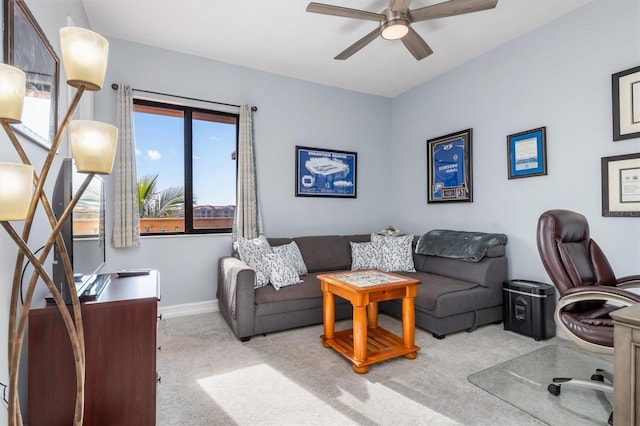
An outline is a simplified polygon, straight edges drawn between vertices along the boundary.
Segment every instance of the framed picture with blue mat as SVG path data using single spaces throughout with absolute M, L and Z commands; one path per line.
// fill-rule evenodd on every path
M 546 127 L 538 128 L 521 132 L 507 136 L 508 176 L 509 180 L 510 179 L 547 175 Z

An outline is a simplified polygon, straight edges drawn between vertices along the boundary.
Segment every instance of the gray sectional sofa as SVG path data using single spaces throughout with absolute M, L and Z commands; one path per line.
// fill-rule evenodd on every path
M 219 258 L 217 299 L 221 313 L 238 339 L 245 341 L 254 336 L 304 326 L 323 323 L 322 293 L 317 275 L 331 271 L 350 270 L 352 260 L 350 242 L 368 242 L 372 237 L 368 234 L 357 235 L 307 236 L 292 238 L 268 238 L 269 244 L 275 246 L 296 242 L 309 273 L 300 277 L 303 282 L 276 290 L 271 284 L 255 289 L 256 272 L 238 258 L 230 255 Z M 501 322 L 502 318 L 502 283 L 507 280 L 507 262 L 504 245 L 500 244 L 489 248 L 480 261 L 474 262 L 468 260 L 412 253 L 416 272 L 397 272 L 422 281 L 415 300 L 416 326 L 429 331 L 439 339 L 448 334 L 464 330 L 471 331 L 482 325 Z M 352 314 L 352 307 L 346 300 L 335 297 L 335 320 L 350 318 Z M 401 300 L 394 300 L 379 303 L 379 311 L 401 319 Z

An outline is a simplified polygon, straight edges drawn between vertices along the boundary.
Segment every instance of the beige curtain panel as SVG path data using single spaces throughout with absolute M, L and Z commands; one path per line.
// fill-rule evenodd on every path
M 119 130 L 118 144 L 113 174 L 114 178 L 114 222 L 112 242 L 114 248 L 134 247 L 140 244 L 138 197 L 137 190 L 137 174 L 135 152 L 135 138 L 133 112 L 133 99 L 131 86 L 119 84 L 118 89 L 117 112 L 117 126 Z
M 256 172 L 255 145 L 253 134 L 252 113 L 251 106 L 245 104 L 240 107 L 239 134 L 239 143 L 237 160 L 238 164 L 236 209 L 235 218 L 232 230 L 232 238 L 235 243 L 239 237 L 254 238 L 262 233 L 262 225 L 259 209 Z

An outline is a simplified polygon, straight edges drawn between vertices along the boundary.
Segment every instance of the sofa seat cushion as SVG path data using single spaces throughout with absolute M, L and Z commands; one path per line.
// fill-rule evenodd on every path
M 415 299 L 415 304 L 416 308 L 423 308 L 432 311 L 436 308 L 437 301 L 439 297 L 445 294 L 472 289 L 479 286 L 478 284 L 438 275 L 422 272 L 398 272 L 398 274 L 420 280 L 422 284 L 418 285 L 418 293 Z
M 322 299 L 323 294 L 320 286 L 320 282 L 317 278 L 318 273 L 310 273 L 300 278 L 301 282 L 295 285 L 280 288 L 278 291 L 272 286 L 266 286 L 255 290 L 255 301 L 256 305 L 289 300 L 304 299 L 318 298 Z
M 283 287 L 276 291 L 272 286 L 261 287 L 255 290 L 256 316 L 263 316 L 286 312 L 316 308 L 322 308 L 323 304 L 323 295 L 317 275 L 324 273 L 318 272 L 301 277 L 302 282 L 293 286 Z M 335 297 L 335 304 L 350 303 L 339 297 Z

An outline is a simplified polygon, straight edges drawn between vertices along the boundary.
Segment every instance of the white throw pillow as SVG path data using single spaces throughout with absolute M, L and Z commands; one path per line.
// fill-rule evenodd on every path
M 271 283 L 276 290 L 278 290 L 283 287 L 299 283 L 301 281 L 295 267 L 285 259 L 282 255 L 273 253 L 275 254 L 266 254 L 263 259 L 266 266 L 269 270 Z
M 364 242 L 362 243 L 350 242 L 352 255 L 352 263 L 351 268 L 352 270 L 371 269 L 380 269 L 382 253 L 380 244 L 375 242 Z
M 255 288 L 259 288 L 269 284 L 270 278 L 269 269 L 264 265 L 263 258 L 266 254 L 272 254 L 273 251 L 266 238 L 262 234 L 260 236 L 254 239 L 249 239 L 242 237 L 238 237 L 238 251 L 241 260 L 249 265 L 256 273 L 256 281 Z
M 274 253 L 279 254 L 286 260 L 295 267 L 295 268 L 299 276 L 307 275 L 308 271 L 296 241 L 291 242 L 280 246 L 276 246 L 272 247 Z
M 371 241 L 376 242 L 381 244 L 381 251 L 382 253 L 380 269 L 384 271 L 392 272 L 392 271 L 415 272 L 412 250 L 413 234 L 398 236 L 385 236 L 374 233 L 371 236 Z

